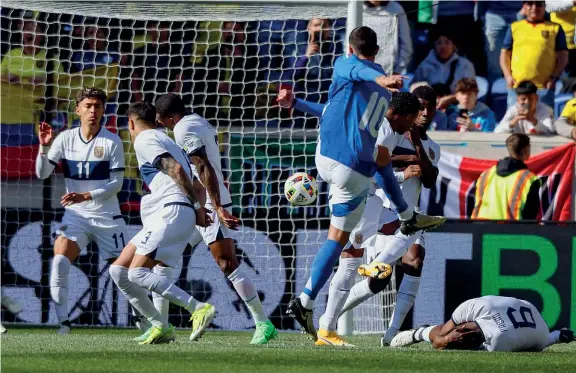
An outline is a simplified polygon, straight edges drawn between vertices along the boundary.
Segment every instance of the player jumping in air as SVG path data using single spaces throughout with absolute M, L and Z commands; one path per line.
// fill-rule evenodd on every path
M 386 77 L 381 67 L 373 62 L 378 50 L 377 37 L 374 31 L 367 27 L 359 27 L 352 31 L 349 38 L 351 56 L 339 58 L 335 63 L 333 80 L 329 93 L 329 100 L 323 112 L 320 127 L 320 137 L 316 155 L 316 163 L 320 176 L 330 184 L 330 196 L 331 222 L 327 241 L 319 250 L 312 264 L 311 275 L 300 297 L 290 301 L 287 311 L 315 341 L 318 337 L 313 322 L 312 310 L 316 296 L 329 277 L 353 229 L 361 218 L 373 176 L 397 208 L 401 221 L 401 231 L 408 235 L 423 229 L 432 229 L 442 224 L 446 218 L 417 214 L 404 200 L 390 162 L 391 152 L 396 144 L 396 133 L 403 134 L 411 127 L 419 112 L 420 104 L 417 98 L 409 93 L 397 93 L 389 104 L 391 93 L 386 87 L 398 87 L 401 83 L 401 77 Z M 384 120 L 388 113 L 393 117 L 393 121 Z M 324 338 L 336 338 L 334 332 Z M 388 266 L 385 272 L 390 275 L 392 269 Z
M 201 181 L 207 192 L 206 206 L 214 223 L 207 227 L 198 229 L 209 248 L 217 264 L 230 281 L 238 294 L 245 303 L 255 321 L 256 329 L 251 344 L 265 344 L 271 339 L 277 336 L 277 331 L 269 320 L 260 300 L 257 290 L 252 281 L 239 265 L 236 256 L 236 248 L 230 231 L 238 226 L 239 220 L 231 214 L 232 201 L 228 190 L 224 184 L 224 180 L 221 168 L 221 158 L 216 131 L 206 120 L 197 114 L 188 112 L 179 96 L 172 94 L 166 94 L 156 99 L 157 120 L 161 125 L 174 131 L 176 143 L 181 147 L 190 159 L 194 175 Z M 204 318 L 213 318 L 215 310 L 210 304 L 201 313 L 193 315 L 193 334 L 198 331 L 197 320 Z
M 124 154 L 123 145 L 119 137 L 101 126 L 105 108 L 106 93 L 99 89 L 86 87 L 78 92 L 76 99 L 76 114 L 80 116 L 81 127 L 64 131 L 55 138 L 51 126 L 46 123 L 40 124 L 39 133 L 40 150 L 36 160 L 36 175 L 41 179 L 48 178 L 61 160 L 67 193 L 61 198 L 61 203 L 66 209 L 62 222 L 56 232 L 58 236 L 54 244 L 54 255 L 50 280 L 50 290 L 59 323 L 58 334 L 70 334 L 70 324 L 68 312 L 68 281 L 71 263 L 79 256 L 80 250 L 92 242 L 96 243 L 100 251 L 100 259 L 111 262 L 118 257 L 124 245 L 126 226 L 121 214 L 117 197 L 122 185 L 124 172 Z
M 192 314 L 205 306 L 174 284 L 170 278 L 151 270 L 157 266 L 175 267 L 178 263 L 197 226 L 205 227 L 210 224 L 211 220 L 197 200 L 193 185 L 193 178 L 187 157 L 171 138 L 161 131 L 156 130 L 156 110 L 152 104 L 145 102 L 138 102 L 131 105 L 128 110 L 129 130 L 143 180 L 151 192 L 146 198 L 143 207 L 147 212 L 143 222 L 143 227 L 125 247 L 120 256 L 110 268 L 110 274 L 120 290 L 128 299 L 132 306 L 151 322 L 152 326 L 142 338 L 140 344 L 166 343 L 175 339 L 174 328 L 169 325 L 167 318 L 158 311 L 148 296 L 149 290 L 184 308 Z
M 529 302 L 517 298 L 498 296 L 486 296 L 478 298 L 471 299 L 459 305 L 453 313 L 451 319 L 444 324 L 435 326 L 426 326 L 411 330 L 401 332 L 392 339 L 390 347 L 405 347 L 423 341 L 431 343 L 435 349 L 481 350 L 502 352 L 543 351 L 546 347 L 559 343 L 568 343 L 575 340 L 574 332 L 567 329 L 557 330 L 550 332 L 546 323 L 537 309 Z

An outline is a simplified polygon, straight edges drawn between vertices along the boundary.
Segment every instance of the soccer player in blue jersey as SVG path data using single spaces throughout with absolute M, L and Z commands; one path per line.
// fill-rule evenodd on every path
M 319 250 L 312 264 L 311 275 L 301 295 L 289 303 L 287 313 L 297 321 L 307 333 L 317 340 L 317 333 L 313 323 L 312 309 L 317 295 L 332 273 L 333 268 L 349 238 L 351 232 L 362 216 L 367 196 L 373 177 L 395 206 L 400 218 L 402 234 L 411 234 L 424 229 L 432 229 L 442 224 L 446 218 L 418 214 L 405 202 L 391 165 L 390 154 L 401 138 L 396 134 L 403 134 L 413 125 L 421 106 L 417 97 L 409 93 L 399 92 L 394 97 L 386 87 L 398 88 L 393 77 L 386 77 L 382 67 L 373 62 L 379 50 L 376 33 L 368 27 L 363 26 L 355 29 L 350 34 L 349 41 L 351 56 L 341 57 L 335 62 L 333 79 L 329 94 L 329 100 L 323 111 L 320 126 L 320 137 L 316 154 L 316 163 L 320 176 L 330 184 L 329 201 L 331 212 L 331 222 L 327 240 Z M 391 275 L 391 266 L 382 266 L 382 276 Z

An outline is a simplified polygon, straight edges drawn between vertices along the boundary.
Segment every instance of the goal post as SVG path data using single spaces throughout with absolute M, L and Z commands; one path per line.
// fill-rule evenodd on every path
M 123 139 L 126 162 L 125 180 L 118 196 L 131 238 L 140 228 L 139 208 L 142 186 L 124 115 L 129 104 L 138 100 L 153 100 L 159 95 L 169 92 L 180 93 L 188 106 L 208 119 L 218 130 L 225 177 L 232 196 L 234 212 L 244 223 L 235 236 L 239 259 L 258 288 L 265 308 L 275 324 L 284 329 L 294 329 L 293 321 L 283 313 L 289 300 L 304 287 L 315 253 L 326 238 L 329 221 L 327 185 L 319 179 L 320 198 L 310 207 L 291 208 L 283 196 L 283 183 L 293 172 L 304 171 L 317 175 L 314 163 L 318 119 L 279 108 L 274 99 L 283 85 L 291 85 L 298 97 L 318 102 L 326 101 L 334 59 L 345 52 L 348 32 L 362 23 L 362 1 L 274 1 L 100 0 L 90 1 L 2 0 L 2 37 L 0 115 L 2 141 L 0 150 L 2 233 L 2 293 L 13 297 L 25 307 L 17 317 L 4 312 L 4 321 L 37 324 L 53 324 L 57 321 L 50 299 L 49 278 L 54 237 L 64 212 L 59 200 L 64 193 L 64 180 L 60 170 L 44 182 L 34 176 L 34 162 L 38 150 L 37 125 L 42 119 L 50 122 L 57 133 L 80 124 L 74 112 L 75 93 L 85 85 L 100 87 L 108 93 L 104 125 Z M 129 326 L 132 321 L 127 300 L 115 289 L 94 245 L 84 248 L 70 271 L 69 313 L 73 324 L 96 326 Z M 204 244 L 188 249 L 177 269 L 179 286 L 203 301 L 214 303 L 219 312 L 214 325 L 225 330 L 240 330 L 252 327 L 251 317 L 218 268 Z M 382 300 L 376 300 L 355 310 L 355 332 L 382 332 L 381 326 L 360 321 L 381 319 L 383 312 Z M 304 61 L 311 38 L 309 23 L 314 18 L 322 19 L 319 50 Z M 187 317 L 176 305 L 170 309 L 170 321 L 177 326 L 186 327 Z M 395 30 L 382 29 L 379 33 L 381 48 L 393 44 Z M 328 286 L 318 297 L 316 318 L 324 311 Z

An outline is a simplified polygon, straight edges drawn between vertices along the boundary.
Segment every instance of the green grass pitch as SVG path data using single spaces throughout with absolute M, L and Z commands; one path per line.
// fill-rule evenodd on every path
M 576 343 L 554 346 L 543 353 L 505 353 L 434 351 L 426 343 L 399 350 L 379 347 L 379 336 L 356 336 L 348 338 L 350 342 L 357 344 L 357 348 L 338 349 L 316 347 L 303 335 L 292 333 L 280 333 L 279 338 L 264 346 L 249 346 L 251 332 L 216 332 L 208 331 L 199 342 L 189 342 L 187 331 L 179 331 L 176 342 L 166 345 L 139 346 L 130 339 L 137 335 L 136 330 L 118 329 L 74 329 L 72 335 L 58 337 L 53 329 L 36 329 L 8 327 L 9 332 L 1 337 L 1 373 L 33 372 L 38 373 L 64 373 L 79 372 L 94 373 L 131 372 L 138 373 L 159 372 L 248 373 L 272 372 L 277 373 L 372 372 L 446 372 L 457 373 L 480 372 L 486 373 L 503 372 L 574 372 L 576 365 Z

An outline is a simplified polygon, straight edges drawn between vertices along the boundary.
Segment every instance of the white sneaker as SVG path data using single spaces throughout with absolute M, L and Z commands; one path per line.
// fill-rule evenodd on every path
M 390 347 L 405 347 L 409 346 L 418 342 L 419 341 L 416 341 L 414 337 L 415 337 L 416 329 L 410 329 L 412 330 L 403 331 L 399 333 L 392 339 L 390 343 Z
M 6 309 L 11 313 L 15 315 L 19 313 L 23 310 L 22 306 L 16 302 L 11 298 L 7 296 L 2 296 L 1 299 L 1 303 L 2 307 Z
M 0 323 L 0 334 L 4 334 L 7 333 L 7 329 L 3 326 L 4 325 Z
M 381 339 L 381 346 L 389 346 L 394 337 L 399 333 L 398 329 L 392 328 L 388 328 L 384 333 Z
M 57 334 L 62 335 L 66 335 L 71 333 L 71 329 L 69 321 L 65 321 L 65 322 L 60 324 L 57 330 Z

